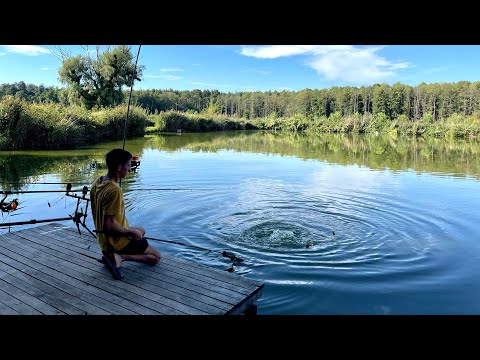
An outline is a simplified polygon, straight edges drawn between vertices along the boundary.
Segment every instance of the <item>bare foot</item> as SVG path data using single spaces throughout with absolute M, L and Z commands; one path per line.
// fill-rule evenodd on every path
M 157 257 L 152 254 L 147 254 L 144 262 L 151 265 L 155 265 L 159 262 L 159 258 L 158 260 Z
M 123 261 L 123 257 L 122 255 L 117 253 L 113 253 L 114 261 L 115 261 L 115 265 L 117 268 L 121 267 Z

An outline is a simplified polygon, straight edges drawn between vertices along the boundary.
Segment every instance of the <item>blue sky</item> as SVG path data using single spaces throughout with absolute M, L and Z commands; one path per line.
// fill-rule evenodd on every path
M 385 82 L 391 84 L 398 82 L 414 86 L 422 82 L 431 83 L 454 82 L 464 80 L 472 82 L 480 80 L 480 45 L 391 45 L 387 46 L 333 45 L 254 45 L 142 45 L 139 62 L 146 67 L 142 81 L 134 83 L 134 89 L 171 89 L 181 90 L 204 89 L 216 89 L 222 92 L 251 91 L 298 91 L 306 88 L 315 89 L 329 88 L 333 86 L 359 86 Z M 58 81 L 58 70 L 61 65 L 60 59 L 51 53 L 59 46 L 23 45 L 0 45 L 0 83 L 11 83 L 21 81 L 38 85 L 63 86 Z M 85 55 L 85 47 L 68 45 L 60 47 L 72 55 Z M 135 56 L 139 45 L 131 45 L 132 52 Z M 95 51 L 95 46 L 91 45 L 87 48 Z

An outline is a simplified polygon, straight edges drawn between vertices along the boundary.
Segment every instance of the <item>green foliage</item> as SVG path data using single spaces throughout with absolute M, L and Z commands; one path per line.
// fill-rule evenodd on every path
M 213 100 L 213 96 L 209 101 L 208 107 L 201 112 L 201 115 L 209 117 L 211 117 L 213 116 L 221 113 L 221 108 L 219 104 L 215 101 Z
M 95 127 L 98 138 L 113 140 L 119 140 L 123 139 L 125 124 L 127 113 L 127 106 L 124 105 L 113 108 L 106 108 L 101 110 L 93 111 L 91 114 Z M 130 111 L 128 115 L 127 128 L 127 136 L 139 137 L 145 135 L 145 129 L 149 122 L 146 110 L 136 106 L 134 107 L 130 107 Z
M 374 86 L 373 95 L 373 114 L 375 115 L 380 114 L 384 114 L 381 116 L 386 116 L 388 120 L 390 112 L 390 87 L 386 84 Z
M 66 106 L 51 103 L 47 104 L 28 103 L 24 100 L 19 99 L 10 95 L 3 98 L 0 102 L 0 150 L 37 149 L 59 149 L 72 147 L 107 139 L 122 140 L 127 107 L 123 106 L 93 112 L 78 106 Z M 148 121 L 146 111 L 139 107 L 131 107 L 128 120 L 127 137 L 134 136 L 143 136 Z
M 68 86 L 68 103 L 84 106 L 88 109 L 116 106 L 122 103 L 124 98 L 122 87 L 131 85 L 134 79 L 140 80 L 144 66 L 140 66 L 135 70 L 134 58 L 129 47 L 122 45 L 115 47 L 111 50 L 102 51 L 98 48 L 97 57 L 93 58 L 88 52 L 86 56 L 79 56 L 65 58 L 59 71 L 59 80 Z
M 280 128 L 281 120 L 278 116 L 276 112 L 274 111 L 275 112 L 270 113 L 266 119 L 265 120 L 263 126 L 260 127 L 268 129 L 273 129 Z
M 146 133 L 164 132 L 165 130 L 165 122 L 163 117 L 162 114 L 157 113 L 148 115 L 149 126 L 146 127 Z
M 341 123 L 343 120 L 342 116 L 340 112 L 336 112 L 331 114 L 328 118 L 323 124 L 321 130 L 327 132 L 338 132 L 338 131 L 341 127 Z
M 426 123 L 432 124 L 434 122 L 433 115 L 431 113 L 427 112 L 422 115 L 422 121 Z
M 374 133 L 379 132 L 385 132 L 390 127 L 390 123 L 391 123 L 387 115 L 381 112 L 374 114 L 372 121 L 369 123 L 368 132 Z
M 179 131 L 186 132 L 207 132 L 212 131 L 235 130 L 255 129 L 259 128 L 255 124 L 244 119 L 235 119 L 229 118 L 223 115 L 216 115 L 209 117 L 202 114 L 191 114 L 174 111 L 168 111 L 157 114 L 153 120 L 155 125 L 146 129 L 149 133 L 158 131 L 169 132 L 175 132 Z

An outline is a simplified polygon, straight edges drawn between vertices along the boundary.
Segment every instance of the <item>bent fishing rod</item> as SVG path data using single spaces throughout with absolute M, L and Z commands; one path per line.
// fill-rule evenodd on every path
M 143 237 L 144 239 L 168 243 L 176 244 L 180 245 L 199 249 L 212 252 L 216 252 L 220 254 L 224 257 L 228 258 L 235 262 L 242 262 L 245 260 L 241 258 L 240 258 L 231 252 L 226 251 L 216 250 L 206 248 L 194 245 L 187 244 L 185 243 L 168 240 L 150 237 Z
M 233 253 L 231 252 L 219 250 L 210 249 L 198 246 L 170 240 L 156 238 L 150 237 L 145 237 L 144 235 L 143 239 L 168 243 L 175 244 L 198 249 L 212 252 L 216 252 L 222 255 L 222 256 L 230 259 L 234 262 L 243 262 L 244 260 Z M 96 233 L 106 233 L 105 231 L 93 230 Z
M 0 191 L 0 194 L 3 195 L 26 194 L 27 193 L 63 193 L 66 191 L 64 190 L 13 190 L 15 191 L 10 190 L 6 190 L 4 191 Z M 181 188 L 151 188 L 153 189 L 145 188 L 142 188 L 138 189 L 129 189 L 132 191 L 190 191 L 207 190 L 211 190 L 209 189 L 203 189 Z M 78 189 L 76 190 L 70 190 L 70 192 L 81 192 L 84 190 Z

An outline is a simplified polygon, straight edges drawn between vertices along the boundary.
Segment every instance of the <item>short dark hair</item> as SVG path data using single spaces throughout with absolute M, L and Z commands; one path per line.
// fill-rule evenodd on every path
M 127 163 L 127 161 L 131 159 L 133 155 L 129 152 L 123 149 L 117 148 L 110 150 L 106 155 L 106 162 L 108 169 L 108 173 L 111 175 L 117 174 L 116 173 L 119 165 L 123 165 Z

